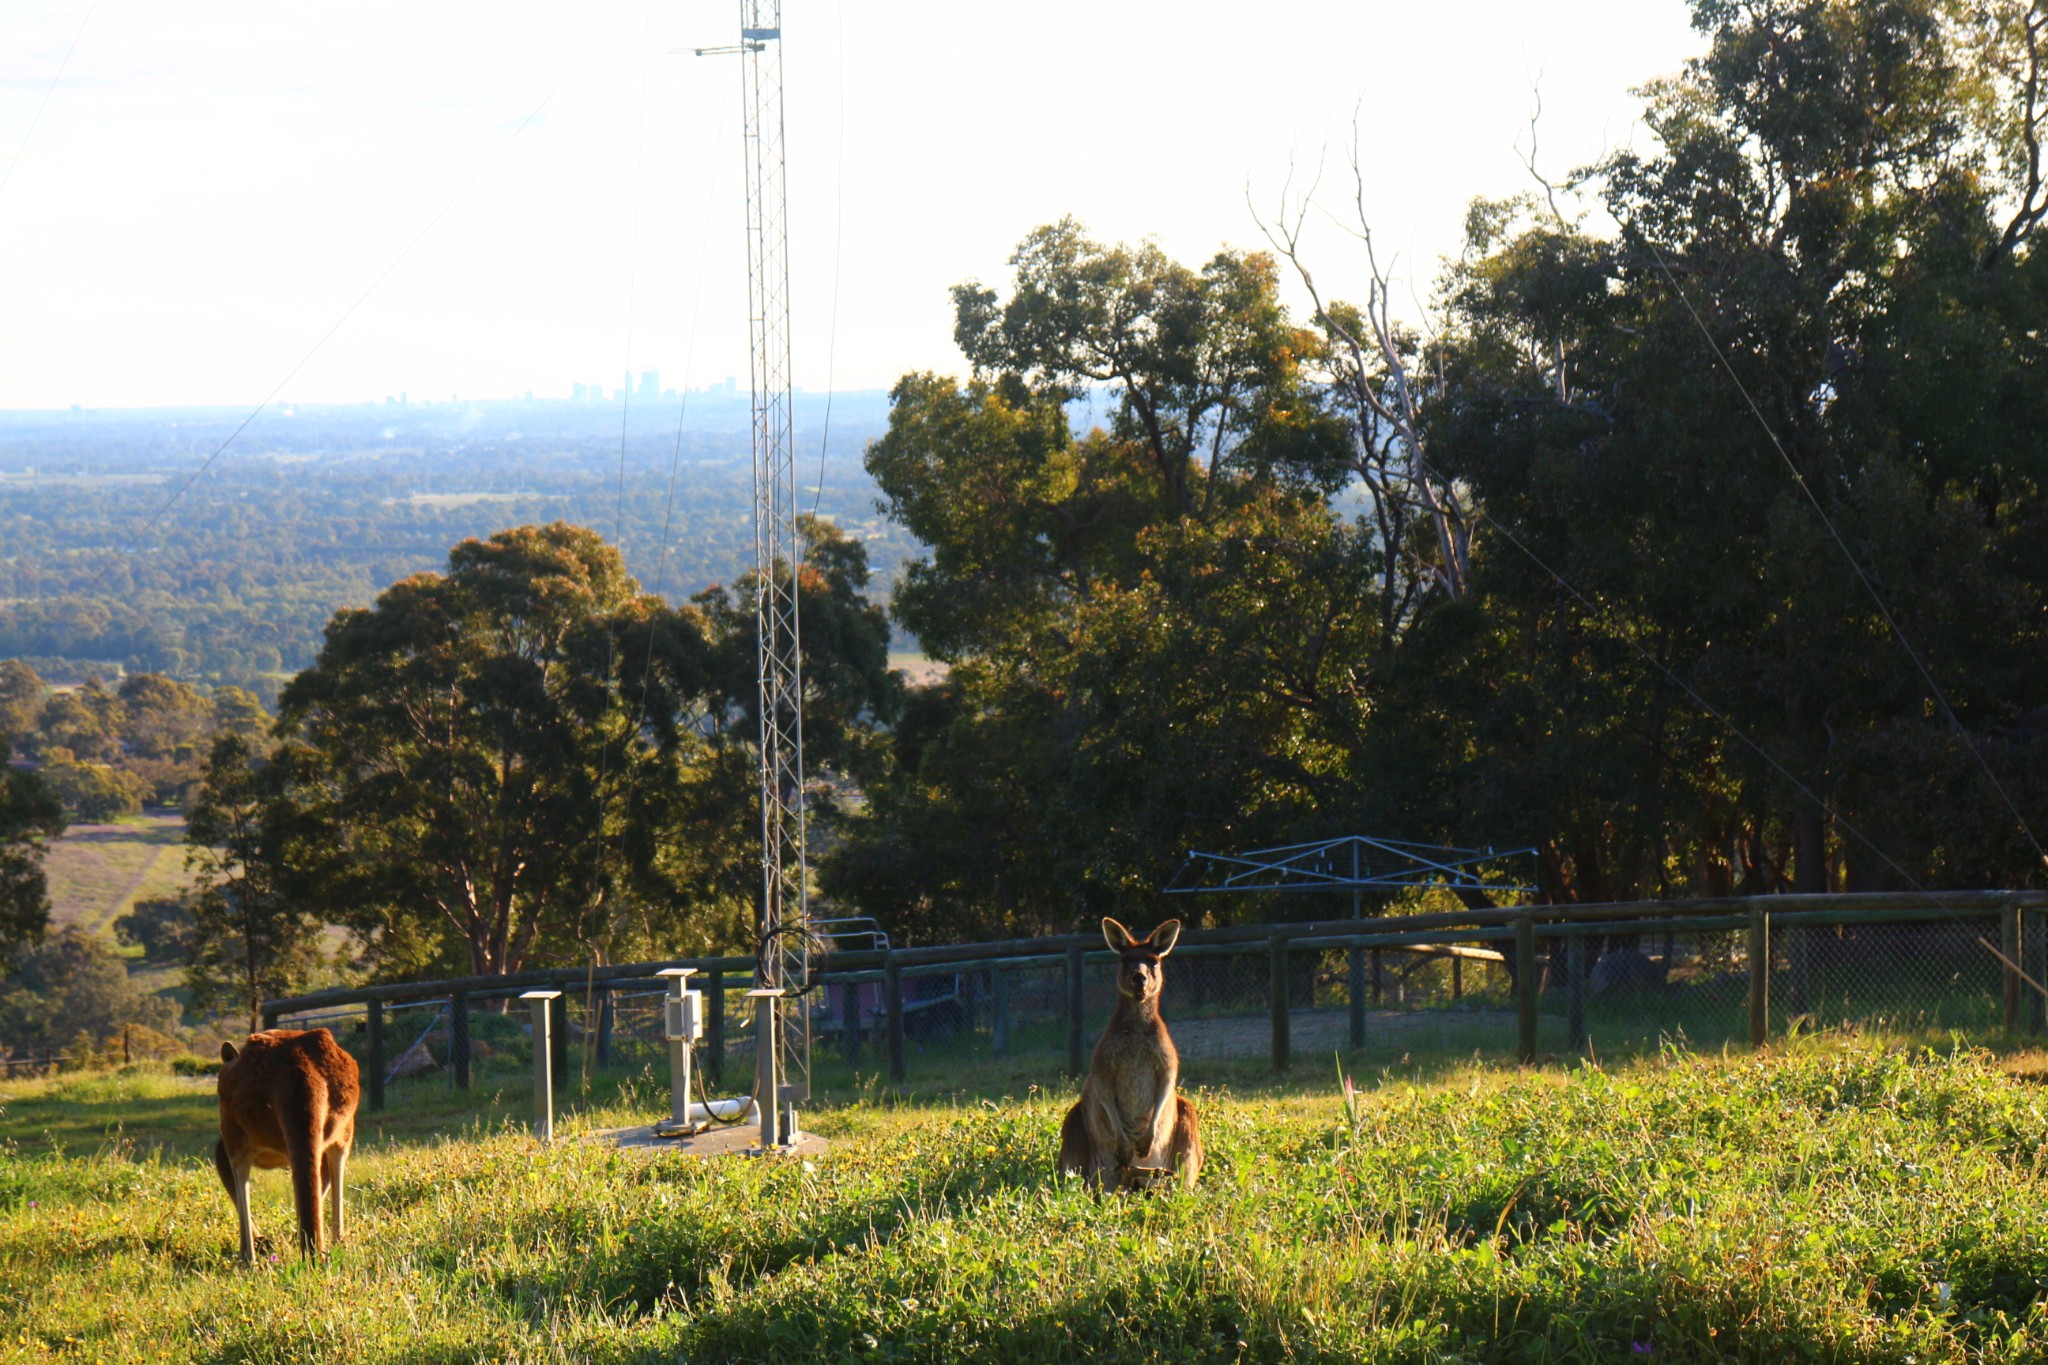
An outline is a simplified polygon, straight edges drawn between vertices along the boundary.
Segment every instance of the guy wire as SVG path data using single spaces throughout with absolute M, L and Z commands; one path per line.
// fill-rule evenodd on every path
M 1916 648 L 1898 624 L 1865 569 L 1847 545 L 1833 521 L 1713 335 L 1683 289 L 1657 244 L 1645 234 L 1643 239 L 1670 286 L 1777 453 L 1875 605 L 1884 622 L 1922 678 L 1952 731 L 1961 739 L 2044 866 L 2048 866 L 2048 854 L 1966 728 L 1960 722 L 1945 695 Z
M 1942 893 L 1930 891 L 1864 832 L 1823 799 L 1729 717 L 1635 639 L 1620 630 L 1609 633 L 1633 651 L 1789 783 L 1797 793 L 1814 803 L 1919 893 L 1938 896 Z M 1512 531 L 1482 508 L 1474 508 L 1475 515 L 1509 542 L 1578 603 L 1603 620 L 1608 613 L 1549 564 Z M 1991 954 L 2013 970 L 2033 989 L 2048 998 L 2048 985 L 2033 979 L 1994 948 Z M 1969 928 L 1962 915 L 1950 906 L 1936 906 L 1960 927 Z M 1424 460 L 1418 460 L 1419 467 L 1449 487 L 1451 482 Z
M 96 10 L 98 0 L 92 0 L 44 93 L 4 173 L 0 173 L 0 194 L 3 194 L 23 155 L 34 135 L 56 89 L 67 69 L 82 37 Z
M 644 4 L 641 74 L 637 120 L 633 205 L 630 226 L 623 363 L 624 367 L 613 539 L 623 568 L 625 539 L 623 517 L 630 411 L 634 384 L 632 366 L 639 240 L 644 186 L 644 163 L 648 60 L 651 31 L 652 0 Z M 579 936 L 603 894 L 606 792 L 612 738 L 606 734 L 600 746 L 600 766 L 593 792 L 597 819 L 591 900 L 579 922 Z M 612 683 L 617 667 L 617 626 L 606 630 L 606 687 Z
M 845 118 L 844 53 L 843 6 L 836 5 L 838 69 L 838 110 L 834 184 L 835 198 L 834 264 L 828 337 L 826 398 L 823 418 L 818 480 L 814 493 L 812 516 L 816 518 L 822 501 L 836 373 L 836 341 L 843 253 L 843 174 Z
M 712 211 L 717 201 L 715 193 L 705 195 L 703 220 L 700 226 L 700 251 L 699 266 L 691 300 L 690 317 L 678 411 L 664 503 L 662 528 L 653 595 L 659 598 L 663 592 L 672 555 L 672 517 L 679 474 L 680 458 L 687 417 L 690 382 L 694 375 L 694 354 L 698 336 L 704 280 L 708 260 Z M 633 729 L 636 734 L 646 715 L 647 690 L 650 684 L 654 637 L 650 630 L 639 692 L 639 709 Z M 717 136 L 711 146 L 723 145 L 727 116 L 721 111 Z
M 511 145 L 539 116 L 611 36 L 630 8 L 628 4 L 546 95 L 478 167 L 326 331 L 313 344 L 189 477 L 180 484 L 117 550 L 115 554 L 79 595 L 88 597 L 95 593 L 116 564 L 127 558 L 134 549 L 259 416 L 274 402 L 280 393 L 399 267 Z

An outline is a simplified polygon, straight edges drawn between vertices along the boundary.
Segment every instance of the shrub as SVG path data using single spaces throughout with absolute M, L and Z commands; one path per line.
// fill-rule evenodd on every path
M 144 801 L 154 793 L 151 785 L 135 775 L 102 763 L 73 761 L 47 763 L 41 774 L 73 817 L 81 821 L 99 823 L 139 813 Z
M 122 1027 L 139 1024 L 161 1035 L 178 1029 L 180 1010 L 174 1002 L 141 990 L 130 978 L 123 960 L 94 937 L 73 926 L 20 953 L 10 974 L 0 980 L 0 1045 L 40 1049 L 73 1046 L 82 1035 L 89 1047 L 102 1048 L 110 1039 L 117 1052 Z
M 159 965 L 185 962 L 194 929 L 194 915 L 189 901 L 183 898 L 139 900 L 128 913 L 115 921 L 113 927 L 116 938 L 124 944 L 141 948 L 146 962 Z

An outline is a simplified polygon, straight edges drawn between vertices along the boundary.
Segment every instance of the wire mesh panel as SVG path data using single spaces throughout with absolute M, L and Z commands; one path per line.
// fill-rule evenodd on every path
M 1746 928 L 1697 932 L 1675 928 L 1623 935 L 1584 934 L 1579 982 L 1575 987 L 1567 938 L 1543 939 L 1539 1049 L 1556 1053 L 1585 1050 L 1610 1056 L 1671 1045 L 1704 1050 L 1749 1043 L 1755 1018 L 1769 1037 L 1822 1030 L 1926 1039 L 1950 1035 L 1987 1036 L 2002 1027 L 2004 968 L 1987 944 L 1997 943 L 2000 927 L 1996 916 L 1950 916 L 1921 923 L 1763 924 L 1761 966 L 1751 960 L 1759 931 Z
M 2002 1026 L 2003 966 L 1988 946 L 2000 940 L 1998 918 L 1950 916 L 1935 922 L 1791 927 L 1777 935 L 1772 994 L 1787 1020 L 1802 1019 L 1806 1027 L 1903 1035 L 1989 1034 Z
M 1815 1031 L 1916 1042 L 1991 1041 L 2008 1030 L 2048 1035 L 2048 1004 L 2000 960 L 2048 980 L 2048 909 L 1997 911 L 1998 901 L 1980 895 L 1971 914 L 1924 907 L 1833 908 L 1801 897 L 1780 914 L 1754 902 L 1665 920 L 1537 909 L 1524 930 L 1497 917 L 1460 928 L 1420 926 L 1405 936 L 1365 921 L 1354 936 L 1281 925 L 1245 941 L 1184 941 L 1164 960 L 1162 1008 L 1190 1086 L 1260 1082 L 1280 1068 L 1305 1076 L 1341 1057 L 1347 1070 L 1479 1060 L 1614 1058 L 1671 1046 L 1706 1051 Z M 796 998 L 813 1035 L 813 1105 L 903 1088 L 924 1094 L 1070 1092 L 1118 1004 L 1114 955 L 1057 941 L 986 946 L 981 957 L 942 964 L 916 961 L 933 954 L 850 953 Z M 329 1026 L 365 1070 L 365 1095 L 393 1111 L 453 1112 L 485 1102 L 514 1105 L 533 1082 L 532 1006 L 521 1000 L 451 994 L 409 1000 L 338 1004 L 279 1018 L 287 1027 Z M 562 976 L 552 1009 L 557 1103 L 668 1080 L 663 994 L 650 977 Z M 745 970 L 726 961 L 721 973 L 692 978 L 706 1005 L 697 1069 L 712 1094 L 750 1091 L 757 1052 Z
M 1309 976 L 1310 990 L 1295 984 L 1290 1027 L 1293 1054 L 1326 1066 L 1336 1051 L 1357 1052 L 1364 1065 L 1433 1058 L 1447 1060 L 1508 1054 L 1515 1045 L 1515 998 L 1504 955 L 1496 947 L 1434 942 L 1399 946 L 1309 948 L 1295 952 L 1290 979 Z
M 1066 1041 L 1067 967 L 1063 961 L 1039 956 L 1025 959 L 906 970 L 901 973 L 900 1049 L 905 1083 L 925 1091 L 1018 1083 L 1022 1086 L 1056 1081 L 1063 1072 Z M 871 1089 L 890 1075 L 889 982 L 886 972 L 861 972 L 830 977 L 811 997 L 814 1094 Z M 1091 970 L 1086 994 L 1097 998 L 1110 988 L 1106 974 Z
M 1564 935 L 1539 939 L 1541 983 L 1538 1047 L 1545 1054 L 1585 1051 L 1611 1056 L 1657 1049 L 1667 1044 L 1710 1050 L 1748 1041 L 1750 993 L 1747 928 L 1689 932 L 1667 929 L 1646 933 Z M 1571 937 L 1579 938 L 1581 958 L 1575 983 Z

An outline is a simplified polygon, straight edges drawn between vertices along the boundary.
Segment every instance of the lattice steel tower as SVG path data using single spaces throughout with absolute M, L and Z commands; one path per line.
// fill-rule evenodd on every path
M 762 817 L 761 988 L 757 1003 L 756 1095 L 763 1148 L 787 1143 L 795 1136 L 794 1104 L 808 1098 L 810 1032 L 807 1001 L 799 994 L 808 983 L 811 937 L 808 917 L 801 663 L 796 584 L 801 560 L 792 443 L 788 264 L 779 0 L 741 0 L 742 129 L 744 144 L 750 317 L 758 640 L 759 778 Z

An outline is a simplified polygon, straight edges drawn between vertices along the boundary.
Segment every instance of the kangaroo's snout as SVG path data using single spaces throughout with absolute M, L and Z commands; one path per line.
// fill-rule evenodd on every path
M 1163 984 L 1163 972 L 1158 958 L 1150 954 L 1129 953 L 1120 960 L 1119 973 L 1119 991 L 1125 997 L 1136 1000 L 1147 1000 L 1157 995 Z

